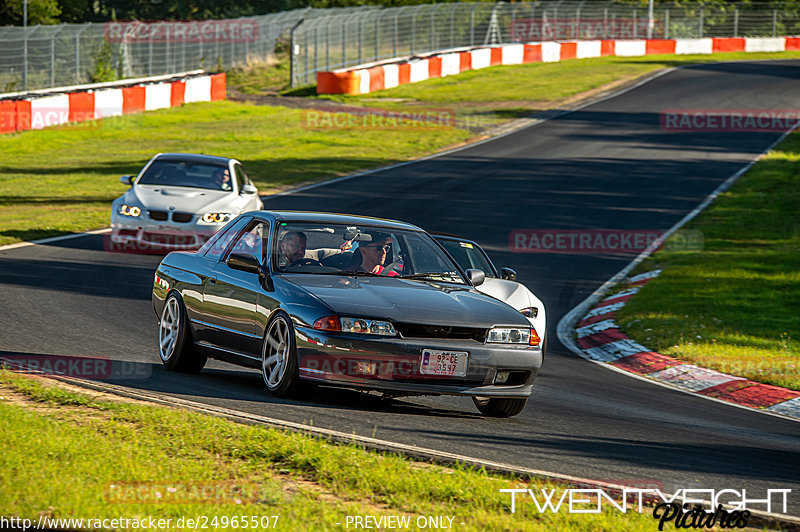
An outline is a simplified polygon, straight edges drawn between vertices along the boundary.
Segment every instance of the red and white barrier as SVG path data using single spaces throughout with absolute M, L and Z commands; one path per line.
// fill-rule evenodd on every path
M 708 54 L 726 52 L 776 52 L 800 49 L 800 37 L 779 37 L 775 38 L 720 38 L 629 40 L 600 40 L 557 42 L 551 41 L 466 49 L 456 49 L 430 53 L 423 56 L 362 65 L 330 72 L 319 72 L 317 76 L 317 94 L 364 94 L 404 84 L 457 74 L 464 71 L 485 68 L 491 66 L 543 62 L 557 62 L 570 59 L 611 56 L 632 57 L 656 54 Z
M 34 129 L 74 122 L 79 122 L 179 106 L 183 103 L 224 100 L 226 96 L 226 77 L 224 73 L 213 75 L 192 73 L 184 76 L 166 79 L 164 77 L 107 84 L 39 91 L 27 94 L 0 95 L 0 134 Z

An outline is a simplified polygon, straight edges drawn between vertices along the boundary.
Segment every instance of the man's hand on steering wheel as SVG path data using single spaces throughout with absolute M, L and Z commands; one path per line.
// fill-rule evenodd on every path
M 321 266 L 322 264 L 318 261 L 314 259 L 310 258 L 303 258 L 292 262 L 287 265 L 287 268 L 297 266 L 301 266 L 316 265 Z

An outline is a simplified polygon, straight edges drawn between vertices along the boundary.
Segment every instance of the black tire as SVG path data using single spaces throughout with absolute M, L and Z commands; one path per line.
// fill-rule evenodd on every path
M 182 300 L 179 294 L 172 291 L 166 298 L 159 325 L 159 353 L 166 370 L 187 373 L 198 373 L 203 369 L 208 357 L 199 353 L 194 349 L 188 323 L 187 314 Z
M 523 411 L 529 398 L 500 398 L 478 397 L 473 397 L 473 401 L 478 410 L 485 416 L 494 417 L 511 417 L 516 415 Z
M 271 394 L 278 397 L 289 397 L 295 395 L 300 390 L 300 383 L 295 335 L 291 320 L 287 315 L 281 312 L 275 315 L 270 321 L 267 327 L 262 344 L 261 369 L 264 382 Z

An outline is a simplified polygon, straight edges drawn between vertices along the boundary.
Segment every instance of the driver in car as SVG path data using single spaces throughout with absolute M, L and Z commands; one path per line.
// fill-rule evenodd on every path
M 280 241 L 279 246 L 279 267 L 285 267 L 303 259 L 306 253 L 307 237 L 303 232 L 291 231 L 285 234 Z
M 220 168 L 214 172 L 213 177 L 215 183 L 221 190 L 228 191 L 232 190 L 231 180 L 230 175 L 228 169 Z
M 350 271 L 365 272 L 379 275 L 384 271 L 386 259 L 390 252 L 393 241 L 391 236 L 383 233 L 371 232 L 372 241 L 359 246 L 361 257 L 361 262 L 353 265 L 346 270 Z M 400 274 L 393 271 L 389 271 L 387 276 L 396 276 Z

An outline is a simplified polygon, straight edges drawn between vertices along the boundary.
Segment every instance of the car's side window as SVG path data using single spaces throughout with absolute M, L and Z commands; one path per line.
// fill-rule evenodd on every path
M 231 249 L 229 253 L 239 253 L 250 254 L 257 258 L 260 263 L 264 263 L 265 254 L 269 232 L 269 223 L 255 219 L 250 225 L 238 238 Z
M 214 260 L 219 260 L 223 255 L 228 246 L 238 233 L 241 228 L 246 222 L 246 217 L 236 222 L 224 227 L 218 232 L 197 251 L 197 254 L 202 255 L 206 258 Z
M 237 164 L 234 165 L 235 171 L 235 177 L 237 184 L 239 193 L 241 193 L 243 187 L 248 181 L 243 169 L 241 165 Z

